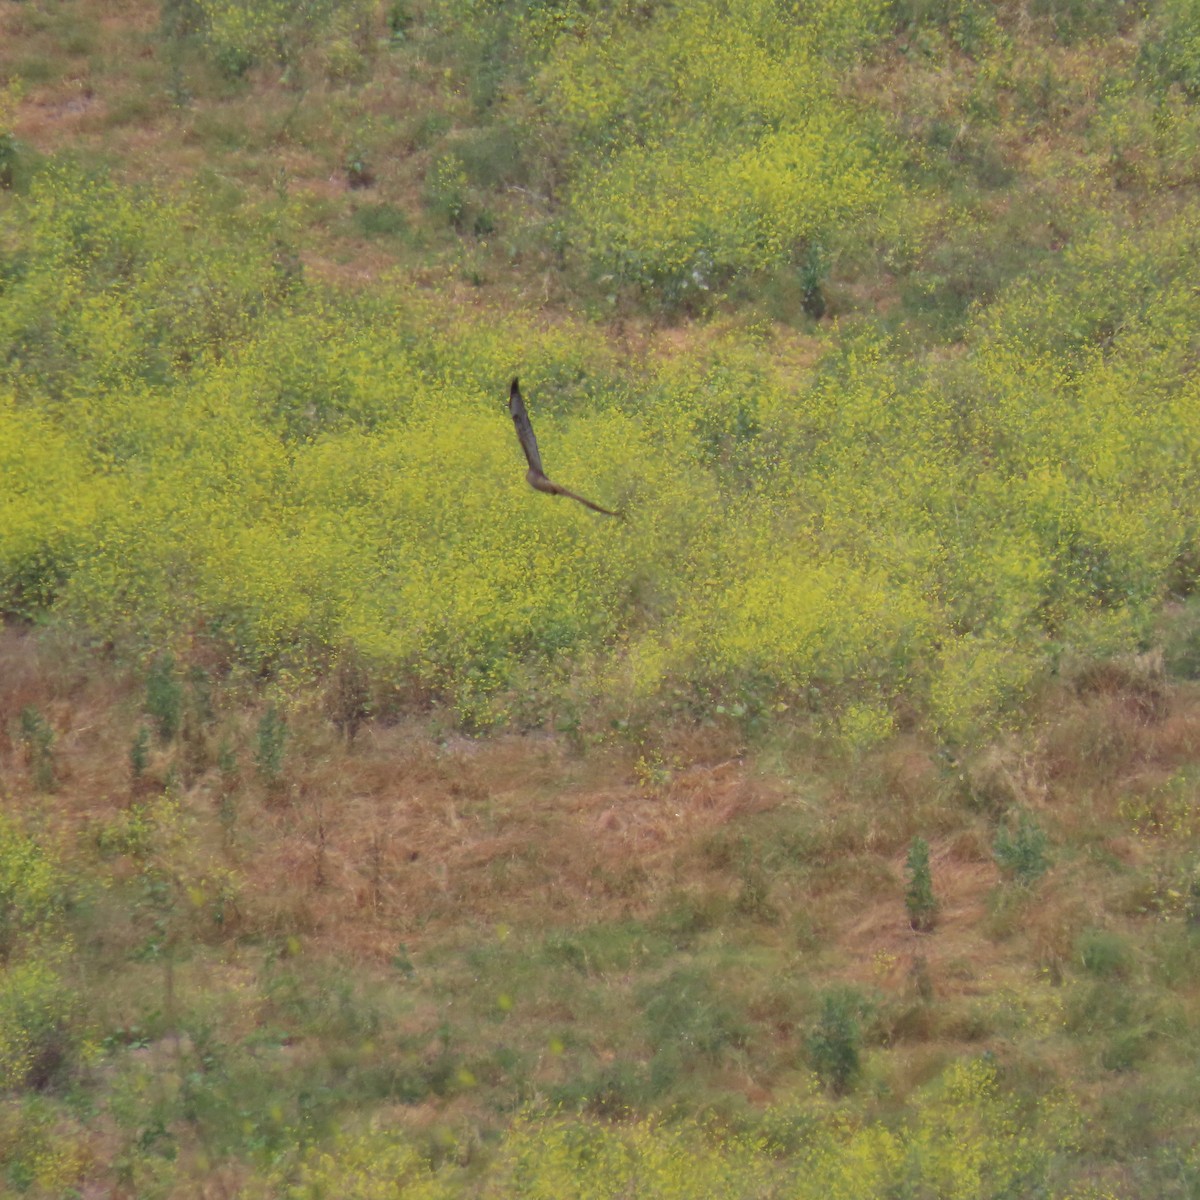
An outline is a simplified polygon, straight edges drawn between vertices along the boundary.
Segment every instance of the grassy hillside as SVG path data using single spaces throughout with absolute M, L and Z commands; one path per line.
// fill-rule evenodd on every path
M 1193 598 L 1200 528 L 1200 49 L 1196 3 L 718 3 L 168 0 L 162 4 L 0 3 L 0 822 L 0 1165 L 7 1188 L 31 1196 L 1188 1196 L 1198 1187 L 1200 613 Z M 529 490 L 503 399 L 519 373 L 550 476 L 630 516 L 617 523 Z

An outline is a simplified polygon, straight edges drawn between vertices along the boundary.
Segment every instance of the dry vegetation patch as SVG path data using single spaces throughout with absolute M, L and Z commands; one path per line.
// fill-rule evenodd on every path
M 847 759 L 807 751 L 781 758 L 779 729 L 767 755 L 711 731 L 673 728 L 657 743 L 599 745 L 582 757 L 569 739 L 537 734 L 468 738 L 440 727 L 436 712 L 337 727 L 321 694 L 275 692 L 267 707 L 248 681 L 175 667 L 125 670 L 62 648 L 55 638 L 10 626 L 3 635 L 0 701 L 5 811 L 51 839 L 73 875 L 83 956 L 77 977 L 104 987 L 84 1024 L 110 1049 L 98 1083 L 120 1089 L 148 1079 L 175 1103 L 231 1104 L 247 1069 L 264 1089 L 352 1069 L 380 1098 L 408 1097 L 393 1121 L 419 1141 L 486 1127 L 518 1095 L 557 1097 L 607 1116 L 623 1105 L 688 1094 L 759 1106 L 782 1103 L 814 1069 L 838 1091 L 854 1080 L 871 1095 L 914 1096 L 953 1061 L 987 1052 L 1034 1093 L 1068 1080 L 1101 1103 L 1168 1052 L 1169 1037 L 1189 1036 L 1200 985 L 1187 932 L 1198 902 L 1189 890 L 1200 828 L 1190 764 L 1200 729 L 1200 708 L 1191 685 L 1145 681 L 1115 671 L 1072 686 L 1035 737 L 1005 741 L 950 767 L 914 737 Z M 904 906 L 906 846 L 924 830 L 939 913 L 932 933 L 914 933 Z M 130 759 L 138 730 L 163 719 L 163 695 L 177 697 L 181 719 L 168 738 L 154 731 L 140 771 Z M 33 709 L 47 721 L 52 773 L 42 777 L 23 714 Z M 224 1128 L 213 1114 L 173 1136 L 192 1155 Z M 286 1137 L 287 1108 L 257 1127 L 262 1137 Z M 89 1149 L 126 1136 L 110 1121 L 90 1133 Z

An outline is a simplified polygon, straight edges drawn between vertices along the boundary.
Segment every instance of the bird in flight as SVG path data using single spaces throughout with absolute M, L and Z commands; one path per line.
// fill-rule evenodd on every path
M 568 497 L 599 513 L 623 519 L 622 513 L 606 509 L 579 495 L 551 481 L 544 473 L 536 440 L 519 387 L 518 379 L 514 378 L 511 383 L 508 408 L 516 429 L 517 435 L 529 465 L 526 474 L 526 480 L 534 489 L 548 494 Z

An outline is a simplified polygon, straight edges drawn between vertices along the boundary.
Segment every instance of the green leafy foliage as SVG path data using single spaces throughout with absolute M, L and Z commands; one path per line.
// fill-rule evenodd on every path
M 46 1087 L 66 1068 L 73 1038 L 69 1027 L 77 997 L 61 971 L 72 947 L 63 922 L 64 881 L 54 860 L 8 816 L 0 817 L 0 1021 L 0 1093 L 27 1087 Z
M 46 1196 L 70 1195 L 94 1165 L 87 1132 L 82 1123 L 39 1095 L 27 1095 L 21 1098 L 0 1102 L 0 1169 L 7 1184 L 16 1195 Z
M 46 610 L 70 572 L 79 546 L 107 489 L 81 453 L 47 415 L 18 408 L 12 397 L 0 394 L 0 475 L 6 481 L 0 496 L 0 611 L 29 619 Z M 57 504 L 53 482 L 66 470 L 78 482 L 70 505 Z
M 922 932 L 930 932 L 935 924 L 939 905 L 933 890 L 929 861 L 929 845 L 923 838 L 915 837 L 911 842 L 907 858 L 908 882 L 905 894 L 905 903 L 912 929 Z
M 19 170 L 21 153 L 20 145 L 13 130 L 13 121 L 17 98 L 15 88 L 8 86 L 0 90 L 0 188 L 12 188 L 17 179 Z
M 52 791 L 55 781 L 53 751 L 54 731 L 44 717 L 33 706 L 28 706 L 20 713 L 21 736 L 35 785 L 41 791 Z
M 1192 0 L 1169 0 L 1160 6 L 1156 26 L 1142 44 L 1142 59 L 1149 84 L 1157 90 L 1171 84 L 1178 84 L 1192 99 L 1200 94 L 1200 33 L 1197 26 L 1200 21 L 1200 7 Z
M 78 405 L 77 420 L 96 436 L 91 466 L 118 463 L 137 450 L 137 423 L 122 437 L 119 407 L 158 409 L 159 423 L 166 417 L 152 390 L 199 362 L 228 352 L 255 322 L 263 307 L 286 291 L 287 281 L 276 269 L 268 229 L 225 216 L 217 223 L 227 236 L 210 237 L 219 203 L 198 187 L 190 199 L 170 202 L 125 191 L 73 169 L 40 173 L 19 203 L 0 214 L 0 230 L 20 248 L 6 280 L 0 312 L 0 341 L 7 349 L 0 381 L 16 390 L 16 398 L 65 403 L 68 397 L 89 398 Z M 258 248 L 249 254 L 246 238 Z
M 998 829 L 993 848 L 993 853 L 998 865 L 1018 883 L 1024 885 L 1032 884 L 1048 870 L 1050 861 L 1047 849 L 1049 838 L 1029 813 L 1021 811 L 1015 822 L 1015 828 L 1011 830 L 1004 824 Z
M 808 1035 L 807 1048 L 813 1068 L 824 1083 L 837 1095 L 846 1092 L 856 1080 L 861 1067 L 862 1023 L 868 1008 L 867 1000 L 851 988 L 837 988 L 829 991 L 822 997 L 819 1014 Z
M 274 704 L 270 704 L 264 712 L 258 724 L 255 763 L 261 777 L 269 783 L 277 783 L 281 777 L 287 737 L 287 724 L 284 716 Z
M 24 942 L 44 927 L 50 926 L 61 911 L 61 881 L 54 863 L 36 842 L 23 833 L 17 824 L 6 816 L 0 819 L 0 955 L 7 960 Z
M 149 762 L 150 740 L 149 730 L 145 726 L 141 726 L 135 735 L 130 748 L 129 760 L 132 778 L 135 782 L 141 779 Z
M 1079 940 L 1077 950 L 1082 967 L 1090 974 L 1102 978 L 1122 978 L 1128 976 L 1132 957 L 1123 939 L 1117 935 L 1101 929 L 1092 929 L 1084 933 Z
M 328 74 L 334 78 L 355 77 L 364 70 L 363 55 L 371 48 L 370 29 L 374 8 L 362 0 L 304 0 L 300 3 L 289 3 L 284 0 L 188 0 L 193 11 L 190 22 L 182 22 L 185 30 L 190 23 L 201 36 L 206 50 L 221 72 L 231 79 L 239 79 L 258 64 L 291 64 L 320 46 Z
M 169 742 L 179 733 L 183 719 L 183 686 L 177 676 L 174 655 L 165 653 L 156 658 L 147 675 L 145 703 L 146 710 L 155 722 L 160 741 Z

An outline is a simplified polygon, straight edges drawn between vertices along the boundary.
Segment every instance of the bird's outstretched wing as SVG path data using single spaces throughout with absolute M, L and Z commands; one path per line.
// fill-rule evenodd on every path
M 556 484 L 542 475 L 540 482 L 531 484 L 538 490 L 545 491 L 550 494 L 561 495 L 574 500 L 596 512 L 623 520 L 625 519 L 624 514 L 620 512 L 606 509 L 580 495 Z
M 525 478 L 532 488 L 547 494 L 560 495 L 572 499 L 597 512 L 624 520 L 622 513 L 606 509 L 550 480 L 544 473 L 536 440 L 520 391 L 518 379 L 514 378 L 511 384 L 508 405 L 519 439 L 529 465 Z
M 516 429 L 517 435 L 531 470 L 544 477 L 544 473 L 536 440 L 520 391 L 518 378 L 514 378 L 511 383 L 508 407 Z

